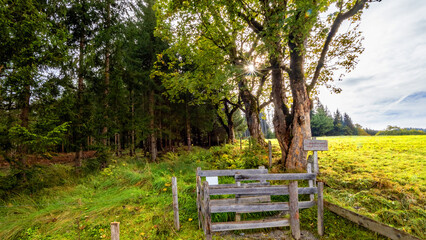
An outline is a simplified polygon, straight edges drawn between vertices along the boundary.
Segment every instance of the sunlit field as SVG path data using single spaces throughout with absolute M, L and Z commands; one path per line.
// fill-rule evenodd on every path
M 417 236 L 423 239 L 426 238 L 426 212 L 425 208 L 426 176 L 426 136 L 382 136 L 372 137 L 356 136 L 354 137 L 329 137 L 321 138 L 329 141 L 329 151 L 319 153 L 320 179 L 326 183 L 325 198 L 329 201 Z

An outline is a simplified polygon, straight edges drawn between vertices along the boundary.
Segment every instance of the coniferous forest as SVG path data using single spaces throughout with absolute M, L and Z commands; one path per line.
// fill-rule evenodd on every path
M 81 166 L 82 151 L 106 149 L 114 150 L 119 156 L 124 150 L 132 156 L 136 148 L 141 149 L 155 161 L 159 151 L 170 150 L 179 145 L 210 146 L 226 140 L 234 142 L 235 134 L 242 134 L 244 121 L 238 106 L 230 104 L 226 97 L 204 98 L 185 90 L 172 92 L 166 88 L 162 78 L 153 73 L 167 73 L 168 69 L 158 64 L 160 54 L 169 47 L 169 43 L 155 34 L 156 18 L 153 8 L 154 1 L 139 2 L 119 1 L 2 1 L 0 11 L 0 45 L 0 149 L 2 157 L 17 167 L 24 167 L 26 154 L 45 154 L 49 152 L 75 152 L 75 166 Z M 196 66 L 188 66 L 178 71 L 189 71 Z

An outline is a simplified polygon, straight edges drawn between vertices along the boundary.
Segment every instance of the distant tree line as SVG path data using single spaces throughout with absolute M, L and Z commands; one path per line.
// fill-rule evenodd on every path
M 353 135 L 366 136 L 394 135 L 426 135 L 426 129 L 416 128 L 402 128 L 395 126 L 388 126 L 385 130 L 381 131 L 365 128 L 358 124 L 354 124 L 350 117 L 346 112 L 342 115 L 338 109 L 332 115 L 326 107 L 318 101 L 317 105 L 311 112 L 311 127 L 313 136 L 349 136 Z
M 395 126 L 388 125 L 386 129 L 382 131 L 380 131 L 376 134 L 377 136 L 382 135 L 387 136 L 394 135 L 426 135 L 426 129 L 422 129 L 408 128 L 402 128 Z
M 317 106 L 311 111 L 311 127 L 313 136 L 341 136 L 360 135 L 362 136 L 375 135 L 378 131 L 367 129 L 362 128 L 362 126 L 358 124 L 354 124 L 350 117 L 346 112 L 342 115 L 338 109 L 336 111 L 332 116 L 326 106 L 322 105 L 318 100 Z

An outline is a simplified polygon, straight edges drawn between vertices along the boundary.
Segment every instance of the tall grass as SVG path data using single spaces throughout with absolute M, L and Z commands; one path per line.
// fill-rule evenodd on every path
M 101 170 L 93 170 L 93 163 L 87 172 L 76 176 L 72 168 L 63 165 L 51 166 L 44 168 L 48 176 L 60 173 L 52 178 L 57 180 L 29 191 L 22 188 L 11 190 L 15 194 L 2 198 L 0 205 L 0 239 L 106 239 L 110 237 L 109 223 L 115 221 L 120 222 L 120 239 L 204 239 L 204 232 L 198 229 L 195 186 L 195 169 L 200 166 L 204 169 L 253 168 L 267 163 L 267 153 L 261 149 L 248 149 L 247 142 L 241 151 L 238 146 L 228 145 L 208 150 L 197 148 L 190 152 L 181 150 L 175 153 L 166 153 L 159 159 L 159 163 L 149 163 L 142 157 L 111 159 L 110 164 Z M 326 235 L 321 239 L 360 239 L 355 236 L 362 236 L 366 239 L 380 239 L 382 238 L 326 211 Z M 173 227 L 173 218 L 171 184 L 171 176 L 176 176 L 178 181 L 179 202 L 181 230 L 176 232 Z M 312 208 L 301 212 L 302 228 L 316 232 L 316 209 Z M 233 220 L 234 214 L 214 214 L 214 219 L 218 221 Z M 242 218 L 258 218 L 263 216 L 254 214 L 247 214 Z M 269 230 L 250 230 L 245 233 L 264 231 Z M 230 238 L 225 236 L 215 236 L 216 239 Z
M 424 239 L 426 238 L 426 154 L 426 136 L 382 136 L 378 137 L 343 137 L 323 138 L 329 141 L 329 151 L 319 153 L 319 163 L 321 174 L 321 179 L 326 183 L 325 194 L 326 199 L 339 205 L 360 213 Z

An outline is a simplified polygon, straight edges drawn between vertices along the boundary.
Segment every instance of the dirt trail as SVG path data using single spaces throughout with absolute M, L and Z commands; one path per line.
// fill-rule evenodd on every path
M 52 157 L 52 158 L 49 159 L 34 155 L 28 155 L 27 158 L 27 162 L 29 165 L 33 165 L 37 164 L 44 165 L 58 164 L 58 163 L 62 164 L 73 163 L 75 156 L 75 152 L 71 152 L 69 153 L 51 153 Z M 83 159 L 86 159 L 95 157 L 96 153 L 96 151 L 86 151 L 84 152 L 83 153 Z M 9 167 L 9 163 L 4 160 L 0 155 L 0 168 L 5 168 Z

